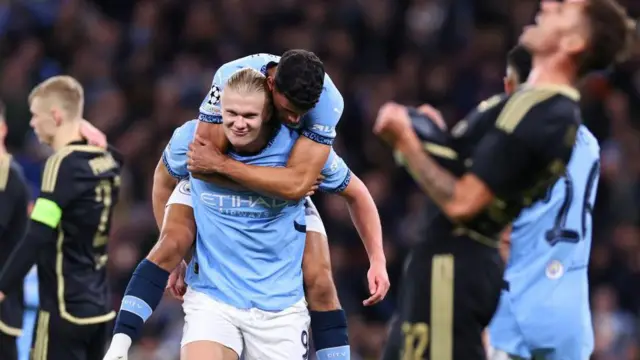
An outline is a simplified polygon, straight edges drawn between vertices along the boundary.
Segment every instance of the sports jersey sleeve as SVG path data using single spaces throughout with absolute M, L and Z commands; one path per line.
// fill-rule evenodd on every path
M 52 155 L 47 161 L 44 168 L 41 185 L 40 193 L 34 205 L 31 215 L 31 220 L 47 226 L 53 229 L 57 228 L 61 220 L 64 208 L 77 196 L 76 189 L 74 182 L 74 177 L 78 170 L 74 164 L 72 156 L 64 156 L 64 153 Z
M 351 179 L 351 171 L 342 158 L 332 149 L 321 173 L 325 177 L 319 186 L 321 191 L 332 193 L 340 193 L 346 189 Z
M 302 131 L 302 135 L 316 142 L 331 146 L 336 136 L 336 128 L 344 109 L 344 103 L 343 98 L 339 91 L 326 75 L 325 80 L 324 89 L 316 106 L 305 115 L 305 126 Z
M 210 89 L 205 98 L 202 102 L 199 109 L 199 120 L 204 122 L 218 124 L 222 123 L 220 100 L 225 81 L 223 81 L 223 74 L 226 70 L 226 66 L 224 65 L 218 69 L 214 75 Z
M 539 173 L 546 170 L 558 176 L 562 174 L 571 155 L 578 126 L 578 111 L 577 104 L 553 93 L 540 90 L 530 90 L 512 96 L 502 110 L 493 128 L 482 139 L 475 151 L 471 171 L 484 181 L 494 193 L 510 192 L 518 184 L 531 180 L 523 178 L 523 174 Z
M 197 121 L 193 120 L 184 124 L 174 131 L 174 132 L 162 155 L 162 160 L 166 168 L 170 175 L 179 180 L 187 178 L 189 174 L 187 167 L 187 153 L 194 134 L 196 130 Z

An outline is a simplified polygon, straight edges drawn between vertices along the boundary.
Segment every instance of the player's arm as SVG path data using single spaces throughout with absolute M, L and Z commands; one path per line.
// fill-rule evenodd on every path
M 210 170 L 224 175 L 246 187 L 258 192 L 289 200 L 299 200 L 312 188 L 329 156 L 331 146 L 336 134 L 335 128 L 342 114 L 344 105 L 342 96 L 336 90 L 332 92 L 325 92 L 316 106 L 306 116 L 305 127 L 302 131 L 302 136 L 295 143 L 286 166 L 281 168 L 255 166 L 242 163 L 227 157 L 221 157 Z
M 288 200 L 299 200 L 311 189 L 319 175 L 322 168 L 328 157 L 331 147 L 302 136 L 295 143 L 285 167 L 271 167 L 248 165 L 226 157 L 219 164 L 215 171 L 223 174 L 236 181 L 242 185 L 255 191 Z
M 153 180 L 152 193 L 152 204 L 154 216 L 157 225 L 159 229 L 162 228 L 165 212 L 165 208 L 170 196 L 178 182 L 178 180 L 169 173 L 163 159 L 160 159 L 155 169 Z
M 348 185 L 338 195 L 345 199 L 348 206 L 352 221 L 361 238 L 368 255 L 370 263 L 386 263 L 383 247 L 382 238 L 382 231 L 380 217 L 374 201 L 366 185 L 355 174 L 351 173 Z
M 56 154 L 48 159 L 43 172 L 41 192 L 33 207 L 30 218 L 29 228 L 25 237 L 14 250 L 9 257 L 0 274 L 0 292 L 4 293 L 21 283 L 26 275 L 37 259 L 38 249 L 55 241 L 63 214 L 63 210 L 75 196 L 73 183 L 75 174 L 77 169 L 73 165 L 74 160 L 71 155 L 66 157 Z
M 328 159 L 321 172 L 323 178 L 319 186 L 319 190 L 328 193 L 332 193 L 341 196 L 346 202 L 348 206 L 352 221 L 362 240 L 369 257 L 370 262 L 386 263 L 382 243 L 382 234 L 381 223 L 378 211 L 374 201 L 366 186 L 349 168 L 341 157 L 331 150 Z
M 337 194 L 345 199 L 349 210 L 352 221 L 363 243 L 369 258 L 370 268 L 367 275 L 371 297 L 364 301 L 365 306 L 372 305 L 382 300 L 386 295 L 390 286 L 386 266 L 386 261 L 383 246 L 381 222 L 377 208 L 373 199 L 365 184 L 351 171 L 343 160 L 332 150 L 322 171 L 323 179 L 319 186 L 321 191 Z
M 529 166 L 529 160 L 538 151 L 550 164 L 560 158 L 566 164 L 571 152 L 571 147 L 567 148 L 568 138 L 575 139 L 575 125 L 573 121 L 573 113 L 553 113 L 549 107 L 539 103 L 540 97 L 537 91 L 523 92 L 509 100 L 496 122 L 496 127 L 482 139 L 474 156 L 471 170 L 459 179 L 455 178 L 450 172 L 438 165 L 436 161 L 424 151 L 418 138 L 411 128 L 406 111 L 397 108 L 395 104 L 381 111 L 376 129 L 383 137 L 393 133 L 393 142 L 396 150 L 402 154 L 412 175 L 419 185 L 443 211 L 452 220 L 462 222 L 472 219 L 494 200 L 496 192 L 512 184 L 525 166 Z M 541 133 L 538 128 L 541 124 L 540 119 L 545 119 L 545 132 Z M 522 100 L 516 107 L 508 105 L 515 103 L 516 99 Z

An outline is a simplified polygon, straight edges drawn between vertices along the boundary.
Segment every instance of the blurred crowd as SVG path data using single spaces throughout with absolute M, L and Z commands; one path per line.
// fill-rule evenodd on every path
M 198 106 L 208 90 L 216 68 L 229 60 L 259 52 L 278 54 L 293 47 L 314 50 L 324 62 L 327 71 L 344 96 L 345 108 L 334 147 L 369 187 L 382 217 L 388 266 L 393 288 L 385 301 L 368 309 L 360 304 L 367 295 L 366 280 L 367 258 L 343 201 L 334 196 L 320 194 L 315 196 L 329 236 L 334 273 L 343 307 L 348 311 L 353 359 L 375 359 L 385 344 L 386 324 L 394 310 L 403 258 L 409 245 L 421 239 L 425 198 L 402 169 L 396 168 L 389 151 L 370 132 L 379 105 L 391 99 L 414 106 L 426 102 L 439 107 L 451 122 L 461 118 L 476 103 L 501 90 L 507 49 L 513 45 L 523 26 L 531 21 L 540 1 L 528 0 L 271 0 L 0 0 L 0 96 L 7 105 L 9 132 L 8 147 L 23 165 L 37 195 L 41 166 L 48 151 L 39 145 L 29 128 L 28 92 L 35 84 L 55 74 L 68 73 L 81 81 L 86 91 L 85 117 L 109 135 L 109 140 L 127 156 L 121 201 L 116 209 L 110 249 L 110 265 L 114 307 L 118 306 L 133 268 L 157 240 L 157 230 L 151 212 L 150 197 L 153 171 L 171 134 L 178 125 L 197 116 Z M 640 88 L 639 58 L 590 78 L 582 84 L 585 122 L 601 142 L 602 170 L 594 218 L 595 225 L 590 272 L 596 345 L 594 360 L 634 360 L 639 358 L 640 272 Z M 180 303 L 167 299 L 150 320 L 131 360 L 177 359 L 182 328 Z M 640 2 L 629 0 L 629 10 L 639 16 Z

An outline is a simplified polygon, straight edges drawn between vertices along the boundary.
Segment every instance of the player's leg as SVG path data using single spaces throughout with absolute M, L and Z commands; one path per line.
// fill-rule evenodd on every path
M 150 253 L 137 267 L 132 276 L 125 292 L 114 328 L 114 336 L 105 359 L 117 359 L 127 353 L 132 341 L 136 339 L 145 321 L 150 317 L 162 298 L 170 272 L 179 264 L 190 249 L 195 238 L 196 228 L 191 201 L 191 197 L 187 182 L 180 182 L 169 199 L 159 240 Z
M 305 302 L 302 298 L 298 303 L 280 312 L 269 312 L 256 309 L 252 309 L 253 315 L 245 321 L 242 326 L 245 343 L 245 349 L 244 360 L 289 359 L 309 359 L 309 335 L 308 331 L 310 320 L 309 313 Z M 332 359 L 347 359 L 350 355 L 344 353 L 336 353 Z
M 403 346 L 403 338 L 401 326 L 401 320 L 397 314 L 392 317 L 392 318 L 389 324 L 389 331 L 386 342 L 381 359 L 382 360 L 398 360 L 402 350 Z
M 87 359 L 102 359 L 107 349 L 108 342 L 111 336 L 111 332 L 113 328 L 113 322 L 109 321 L 111 322 L 107 322 L 95 325 L 95 331 L 89 339 L 87 349 Z
M 309 305 L 311 321 L 311 331 L 318 360 L 333 358 L 350 359 L 350 348 L 349 348 L 346 316 L 340 305 L 332 274 L 328 243 L 324 226 L 316 208 L 310 198 L 305 199 L 305 210 L 307 229 L 306 242 L 302 266 L 307 300 Z M 348 357 L 339 357 L 333 355 L 346 353 Z
M 58 360 L 62 359 L 77 360 L 93 360 L 101 358 L 102 352 L 95 358 L 90 356 L 89 351 L 91 347 L 91 343 L 96 335 L 104 324 L 86 324 L 88 325 L 74 324 L 61 318 L 56 314 L 40 310 L 38 316 L 34 340 L 34 344 L 31 355 L 31 360 Z M 100 344 L 104 347 L 104 341 Z
M 243 316 L 242 312 L 226 304 L 214 300 L 205 294 L 189 289 L 184 297 L 183 308 L 185 315 L 185 321 L 181 346 L 181 360 L 237 360 L 243 351 L 243 338 L 236 323 Z M 276 332 L 276 329 L 268 329 L 264 332 Z
M 2 359 L 13 360 L 18 360 L 17 347 L 17 339 L 15 336 L 9 335 L 0 331 L 0 354 L 2 355 Z

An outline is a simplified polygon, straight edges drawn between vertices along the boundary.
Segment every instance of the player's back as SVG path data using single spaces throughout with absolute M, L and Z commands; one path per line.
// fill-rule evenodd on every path
M 119 156 L 110 151 L 81 142 L 76 142 L 61 148 L 48 158 L 43 173 L 41 192 L 35 207 L 43 212 L 31 216 L 44 224 L 55 224 L 55 241 L 43 244 L 39 252 L 37 262 L 40 291 L 40 305 L 43 310 L 59 314 L 61 318 L 78 325 L 94 324 L 110 320 L 115 316 L 110 303 L 106 270 L 108 237 L 111 224 L 111 216 L 119 194 L 121 163 Z
M 578 131 L 573 153 L 565 174 L 549 189 L 546 197 L 521 212 L 512 227 L 510 256 L 505 273 L 508 289 L 504 292 L 498 315 L 492 324 L 492 341 L 497 342 L 503 341 L 502 337 L 513 335 L 499 330 L 508 320 L 500 317 L 510 318 L 527 337 L 523 340 L 533 348 L 554 348 L 565 339 L 565 334 L 575 341 L 578 350 L 590 353 L 593 347 L 593 336 L 589 304 L 589 295 L 587 269 L 589 260 L 592 237 L 592 219 L 591 214 L 595 200 L 599 175 L 599 144 L 586 127 L 581 126 Z M 553 332 L 548 329 L 565 329 Z

